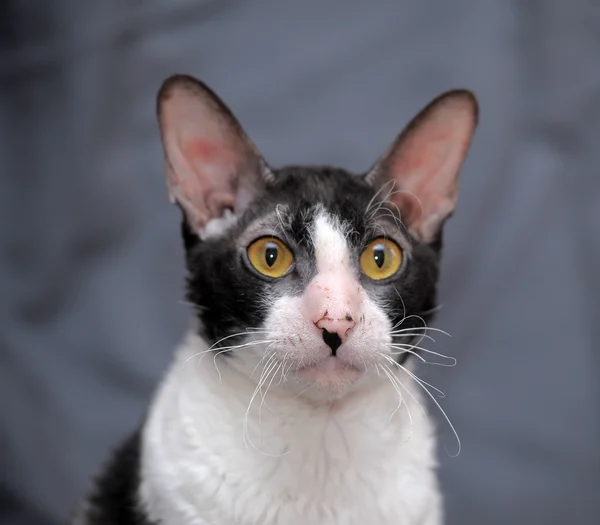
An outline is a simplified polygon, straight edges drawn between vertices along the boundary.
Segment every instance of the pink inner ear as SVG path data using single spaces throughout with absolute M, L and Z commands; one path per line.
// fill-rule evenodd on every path
M 439 132 L 417 138 L 420 140 L 409 140 L 397 155 L 391 166 L 392 173 L 403 174 L 399 187 L 418 198 L 421 203 L 417 212 L 422 213 L 430 213 L 439 208 L 444 200 L 451 198 L 455 194 L 457 181 L 455 164 L 460 162 L 460 158 L 452 153 L 456 145 L 452 145 L 450 133 L 446 132 Z
M 184 155 L 192 167 L 195 176 L 192 183 L 198 187 L 202 196 L 201 201 L 196 200 L 196 206 L 205 206 L 212 217 L 220 216 L 225 208 L 233 209 L 235 202 L 235 192 L 237 184 L 235 177 L 236 168 L 234 155 L 227 150 L 227 146 L 216 141 L 212 141 L 201 138 L 187 139 L 183 146 Z
M 198 139 L 192 139 L 188 141 L 184 148 L 187 156 L 200 162 L 206 162 L 210 163 L 216 160 L 221 148 L 219 145 L 210 142 L 200 138 Z
M 389 198 L 401 208 L 406 223 L 424 240 L 432 240 L 444 220 L 453 210 L 457 199 L 458 173 L 468 148 L 474 127 L 473 113 L 462 104 L 451 101 L 442 101 L 440 106 L 423 115 L 400 141 L 395 151 L 388 157 L 387 170 L 396 181 L 395 191 L 399 191 Z
M 209 90 L 199 83 L 190 79 L 180 79 L 173 82 L 168 91 L 164 92 L 159 104 L 159 117 L 168 167 L 168 183 L 170 194 L 184 209 L 188 218 L 197 230 L 201 231 L 209 220 L 221 216 L 225 208 L 235 208 L 240 175 L 247 176 L 245 168 L 253 163 L 254 152 L 234 118 Z
M 456 123 L 437 119 L 432 122 L 428 122 L 423 124 L 405 139 L 393 156 L 390 168 L 393 174 L 398 174 L 400 185 L 404 188 L 412 191 L 423 198 L 431 189 L 435 192 L 450 193 L 455 189 L 452 181 L 455 177 L 471 137 L 461 137 L 461 132 L 457 133 Z
M 226 208 L 233 209 L 235 204 L 235 189 L 237 182 L 234 177 L 236 169 L 235 160 L 225 147 L 215 142 L 211 142 L 200 138 L 187 140 L 183 147 L 184 153 L 192 167 L 194 172 L 192 184 L 196 186 L 196 195 L 200 194 L 201 197 L 194 200 L 194 206 L 203 209 L 207 216 L 204 223 L 214 217 L 219 217 Z
M 391 196 L 390 200 L 398 205 L 402 211 L 404 222 L 408 225 L 424 239 L 431 236 L 433 232 L 425 231 L 427 224 L 443 210 L 453 205 L 453 198 L 456 188 L 455 179 L 445 166 L 451 153 L 447 133 L 438 133 L 428 138 L 426 144 L 421 144 L 408 142 L 396 158 L 392 162 L 391 167 L 392 173 L 399 173 L 404 175 L 395 189 L 398 192 Z
M 192 226 L 200 232 L 211 218 L 219 217 L 226 208 L 233 209 L 235 202 L 235 167 L 235 157 L 222 142 L 217 135 L 214 140 L 198 137 L 199 131 L 180 125 L 177 129 L 176 124 L 164 126 L 165 140 L 170 165 L 167 179 L 171 195 L 184 209 Z M 189 139 L 192 133 L 197 135 Z

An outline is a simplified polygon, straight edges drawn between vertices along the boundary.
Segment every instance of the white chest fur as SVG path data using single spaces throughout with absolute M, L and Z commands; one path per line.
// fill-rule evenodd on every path
M 200 338 L 190 336 L 179 352 L 173 367 L 158 391 L 146 424 L 143 438 L 141 500 L 151 519 L 166 525 L 438 525 L 441 521 L 441 505 L 434 468 L 434 440 L 431 425 L 420 406 L 425 406 L 414 383 L 405 375 L 401 379 L 409 394 L 405 395 L 400 409 L 395 411 L 399 398 L 389 382 L 383 381 L 369 390 L 353 393 L 342 401 L 317 406 L 297 397 L 281 395 L 272 388 L 263 403 L 260 397 L 247 409 L 256 385 L 224 362 L 216 370 L 212 356 L 191 360 L 183 366 L 186 359 L 206 347 Z

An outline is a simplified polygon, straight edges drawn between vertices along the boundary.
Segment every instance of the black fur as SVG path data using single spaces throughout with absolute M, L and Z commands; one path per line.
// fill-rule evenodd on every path
M 137 431 L 116 450 L 103 472 L 96 481 L 94 489 L 90 496 L 86 501 L 78 516 L 73 520 L 73 525 L 160 525 L 155 522 L 151 522 L 146 516 L 138 501 L 138 490 L 140 483 L 140 450 L 141 446 L 140 431 Z

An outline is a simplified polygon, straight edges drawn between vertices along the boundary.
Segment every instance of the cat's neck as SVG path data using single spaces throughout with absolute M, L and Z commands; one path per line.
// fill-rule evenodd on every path
M 243 512 L 256 518 L 247 523 L 266 522 L 261 513 L 271 510 L 281 514 L 276 523 L 299 523 L 295 517 L 299 507 L 316 515 L 355 504 L 362 490 L 373 491 L 374 486 L 381 487 L 381 493 L 371 495 L 364 508 L 385 509 L 388 503 L 386 483 L 398 490 L 414 482 L 430 496 L 437 493 L 432 468 L 434 464 L 434 439 L 419 395 L 413 383 L 402 377 L 405 393 L 402 406 L 398 409 L 398 396 L 388 381 L 383 379 L 339 399 L 316 403 L 272 387 L 264 399 L 257 389 L 257 379 L 241 373 L 228 359 L 215 361 L 209 353 L 201 359 L 191 357 L 206 350 L 207 344 L 192 334 L 180 350 L 174 365 L 156 396 L 144 433 L 142 498 L 155 518 L 198 512 L 205 517 L 202 509 L 217 505 L 212 497 L 215 492 L 224 491 L 234 499 L 243 497 L 249 486 L 260 487 L 260 495 L 254 494 Z M 214 511 L 215 523 L 227 523 L 225 514 L 231 510 L 226 505 Z M 193 494 L 177 489 L 187 485 L 195 487 Z M 329 523 L 323 517 L 312 523 Z M 231 523 L 244 523 L 231 517 Z M 380 523 L 388 523 L 382 514 Z M 355 523 L 351 520 L 331 523 Z M 396 517 L 399 510 L 393 505 Z

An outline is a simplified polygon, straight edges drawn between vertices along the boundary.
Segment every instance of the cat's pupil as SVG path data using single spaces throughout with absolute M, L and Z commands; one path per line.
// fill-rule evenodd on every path
M 384 265 L 385 260 L 384 247 L 381 245 L 376 245 L 373 250 L 373 254 L 374 260 L 379 269 Z
M 268 243 L 266 246 L 265 256 L 266 264 L 270 267 L 272 267 L 275 263 L 277 259 L 278 253 L 278 249 L 275 243 Z

